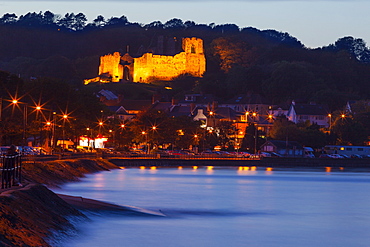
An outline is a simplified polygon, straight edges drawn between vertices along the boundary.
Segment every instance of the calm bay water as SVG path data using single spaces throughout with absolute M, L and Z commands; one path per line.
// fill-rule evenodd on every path
M 359 172 L 343 170 L 333 170 L 329 173 L 323 169 L 300 170 L 282 169 L 270 171 L 260 168 L 254 171 L 235 168 L 214 168 L 208 171 L 206 167 L 201 167 L 196 170 L 189 168 L 180 169 L 172 168 L 148 169 L 142 170 L 137 168 L 117 170 L 89 175 L 80 182 L 67 184 L 61 189 L 54 192 L 95 199 L 122 205 L 130 205 L 164 213 L 169 217 L 135 216 L 100 214 L 89 215 L 91 221 L 77 224 L 78 235 L 62 242 L 60 246 L 78 247 L 87 246 L 105 246 L 109 247 L 122 246 L 134 247 L 161 246 L 190 246 L 195 247 L 212 246 L 237 246 L 295 247 L 362 246 L 370 246 L 370 172 L 366 171 Z

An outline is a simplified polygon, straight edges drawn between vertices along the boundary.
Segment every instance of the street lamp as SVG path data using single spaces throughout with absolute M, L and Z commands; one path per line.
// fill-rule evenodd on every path
M 39 145 L 41 148 L 42 144 L 42 126 L 41 121 L 42 107 L 40 105 L 36 105 L 38 106 L 35 106 L 36 114 L 36 121 L 39 121 Z
M 332 114 L 328 114 L 329 120 L 329 135 L 331 132 L 332 118 Z
M 92 134 L 92 129 L 88 127 L 87 126 L 86 130 L 91 132 L 90 133 L 88 140 L 88 147 L 90 151 L 93 149 Z
M 146 131 L 142 131 L 141 133 L 143 136 L 144 137 L 145 135 L 145 145 L 147 149 L 146 153 L 148 154 L 149 150 L 148 143 L 148 133 Z
M 254 150 L 254 154 L 258 153 L 257 152 L 257 147 L 258 131 L 258 120 L 256 119 L 257 115 L 257 112 L 253 112 L 252 115 L 253 116 L 253 120 L 255 131 Z
M 65 121 L 67 120 L 68 116 L 67 114 L 63 114 L 63 124 L 62 129 L 63 127 L 62 132 L 63 136 L 62 145 L 62 154 L 63 154 L 65 147 Z
M 24 104 L 23 107 L 23 136 L 22 140 L 23 138 L 22 145 L 25 146 L 26 146 L 26 134 L 27 118 L 28 114 L 27 112 L 27 108 L 28 104 L 26 103 L 22 103 L 17 100 L 18 99 L 13 98 L 11 102 L 12 102 L 13 105 L 18 107 L 19 109 L 19 105 L 17 104 Z

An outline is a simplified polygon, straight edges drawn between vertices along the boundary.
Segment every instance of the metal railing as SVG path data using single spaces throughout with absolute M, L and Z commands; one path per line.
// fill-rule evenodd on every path
M 1 164 L 1 181 L 2 185 L 1 187 L 2 189 L 6 188 L 10 188 L 11 186 L 20 184 L 22 179 L 21 174 L 22 163 L 21 154 L 16 154 L 12 155 L 6 155 L 0 156 Z

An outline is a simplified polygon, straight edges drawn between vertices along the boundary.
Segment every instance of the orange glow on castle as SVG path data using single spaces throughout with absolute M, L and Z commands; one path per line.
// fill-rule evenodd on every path
M 99 76 L 92 79 L 87 79 L 84 81 L 87 85 L 92 82 L 99 82 L 104 83 L 125 81 L 129 81 L 145 83 L 149 83 L 155 80 L 171 80 L 176 77 L 183 74 L 189 74 L 195 77 L 202 77 L 206 69 L 206 62 L 203 45 L 203 39 L 193 37 L 191 38 L 182 38 L 182 51 L 172 56 L 166 55 L 157 55 L 149 52 L 144 54 L 140 57 L 134 58 L 127 53 L 123 56 L 118 52 L 100 57 Z

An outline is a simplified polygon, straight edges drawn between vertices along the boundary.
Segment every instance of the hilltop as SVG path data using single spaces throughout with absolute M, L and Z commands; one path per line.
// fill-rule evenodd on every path
M 198 92 L 212 94 L 222 99 L 232 98 L 236 92 L 241 93 L 254 92 L 271 99 L 272 105 L 293 100 L 304 102 L 315 102 L 329 105 L 332 110 L 340 108 L 350 99 L 369 99 L 370 95 L 368 84 L 370 72 L 370 52 L 364 40 L 351 37 L 343 37 L 325 47 L 314 49 L 308 49 L 298 40 L 289 34 L 273 30 L 259 30 L 253 27 L 239 28 L 236 24 L 208 25 L 195 23 L 174 18 L 164 23 L 157 21 L 148 24 L 132 23 L 124 16 L 107 19 L 99 15 L 92 23 L 88 23 L 83 13 L 76 14 L 71 13 L 62 17 L 48 11 L 44 13 L 31 13 L 18 17 L 13 14 L 7 14 L 0 18 L 0 31 L 2 35 L 0 39 L 0 70 L 11 72 L 26 81 L 44 78 L 57 78 L 77 88 L 83 88 L 83 79 L 97 77 L 100 56 L 117 52 L 124 54 L 128 51 L 133 57 L 152 51 L 161 36 L 164 41 L 186 37 L 197 37 L 203 39 L 206 59 L 206 72 L 201 80 L 183 79 L 168 83 L 160 83 L 156 93 L 169 83 L 179 91 Z M 147 94 L 140 96 L 147 99 Z M 139 98 L 135 94 L 132 98 Z

